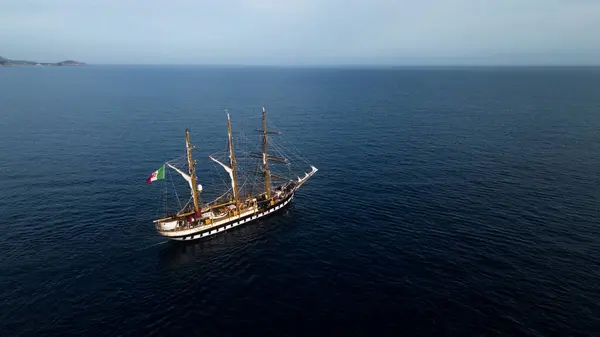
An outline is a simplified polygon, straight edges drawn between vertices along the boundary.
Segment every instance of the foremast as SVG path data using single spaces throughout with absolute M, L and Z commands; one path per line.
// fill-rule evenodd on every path
M 196 214 L 200 213 L 200 205 L 198 193 L 196 177 L 195 170 L 195 166 L 196 162 L 193 159 L 192 155 L 192 151 L 196 148 L 191 145 L 189 131 L 186 127 L 186 144 L 189 173 L 191 181 L 192 194 L 193 198 L 194 210 Z

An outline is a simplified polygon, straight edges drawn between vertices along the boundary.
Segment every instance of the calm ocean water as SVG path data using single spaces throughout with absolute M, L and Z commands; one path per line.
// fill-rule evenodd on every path
M 76 68 L 3 68 L 0 76 L 0 336 L 67 335 L 329 336 L 499 336 L 598 336 L 600 322 L 600 68 L 318 69 L 91 66 Z M 293 206 L 283 214 L 204 242 L 183 245 L 165 242 L 155 231 L 151 221 L 158 211 L 160 186 L 143 182 L 163 161 L 183 154 L 183 130 L 190 126 L 200 168 L 208 164 L 207 154 L 223 147 L 225 107 L 231 111 L 233 122 L 258 114 L 265 103 L 271 117 L 306 158 L 320 170 L 296 196 Z

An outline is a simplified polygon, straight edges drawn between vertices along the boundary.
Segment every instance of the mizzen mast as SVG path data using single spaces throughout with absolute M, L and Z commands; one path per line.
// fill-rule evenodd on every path
M 199 205 L 199 201 L 197 185 L 195 170 L 195 162 L 192 157 L 192 151 L 196 148 L 191 145 L 189 133 L 189 129 L 186 129 L 186 143 L 187 155 L 189 170 L 189 174 L 191 178 L 191 184 L 194 206 L 194 210 L 198 213 L 200 209 Z

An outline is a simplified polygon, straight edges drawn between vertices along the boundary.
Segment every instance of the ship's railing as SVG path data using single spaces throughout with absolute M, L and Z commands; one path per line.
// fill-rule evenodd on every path
M 236 216 L 236 214 L 240 214 L 254 209 L 256 211 L 258 210 L 257 206 L 256 201 L 253 201 L 249 207 L 242 208 L 238 211 L 232 209 L 227 211 L 225 216 L 216 218 L 209 218 L 195 219 L 191 222 L 184 218 L 180 217 L 161 219 L 162 220 L 168 220 L 166 221 L 157 221 L 155 226 L 158 231 L 165 232 L 174 232 L 187 230 L 195 228 L 214 225 L 217 222 L 232 218 Z M 164 229 L 163 224 L 167 222 L 171 222 L 173 221 L 178 221 L 177 225 L 171 229 Z M 205 221 L 206 219 L 211 219 L 207 224 Z

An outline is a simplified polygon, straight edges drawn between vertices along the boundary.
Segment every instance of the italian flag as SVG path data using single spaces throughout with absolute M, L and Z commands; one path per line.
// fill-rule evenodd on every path
M 157 180 L 164 180 L 165 171 L 165 167 L 164 165 L 150 175 L 147 180 L 146 183 L 150 183 Z

